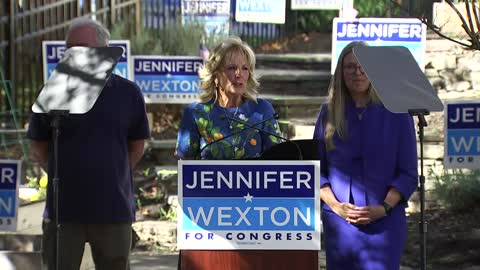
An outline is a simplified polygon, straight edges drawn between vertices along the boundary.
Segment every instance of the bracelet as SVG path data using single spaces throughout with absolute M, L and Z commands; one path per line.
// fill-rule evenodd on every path
M 393 207 L 384 201 L 382 204 L 383 208 L 384 206 L 385 212 L 385 216 L 386 216 L 390 215 L 391 211 L 392 211 Z

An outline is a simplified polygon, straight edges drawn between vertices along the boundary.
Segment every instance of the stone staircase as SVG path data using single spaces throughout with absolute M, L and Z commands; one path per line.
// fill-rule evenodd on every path
M 43 210 L 43 204 L 25 204 L 19 207 L 17 219 L 17 232 L 0 232 L 0 269 L 5 270 L 37 270 L 41 270 L 41 224 L 41 214 Z
M 261 85 L 260 91 L 261 95 L 269 95 L 290 97 L 291 96 L 310 97 L 325 96 L 327 87 L 330 79 L 330 61 L 331 57 L 329 53 L 323 54 L 292 54 L 270 55 L 257 55 L 257 62 L 256 66 Z
M 19 206 L 17 221 L 17 232 L 0 232 L 0 270 L 42 270 L 41 248 L 42 228 L 41 229 L 42 217 L 42 213 L 45 207 L 45 200 L 33 203 L 27 203 Z M 89 245 L 86 244 L 80 270 L 87 270 L 94 269 L 94 266 Z

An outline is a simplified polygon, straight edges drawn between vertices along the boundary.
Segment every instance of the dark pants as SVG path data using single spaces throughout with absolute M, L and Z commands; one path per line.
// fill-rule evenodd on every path
M 81 264 L 84 250 L 85 243 L 89 243 L 91 247 L 92 255 L 96 270 L 129 270 L 129 257 L 132 238 L 132 231 L 130 223 L 121 223 L 119 224 L 61 224 L 60 235 L 59 264 L 61 270 L 78 270 Z M 56 230 L 54 221 L 44 218 L 42 226 L 43 231 L 42 248 L 43 269 L 54 270 L 56 265 L 55 257 L 56 247 Z

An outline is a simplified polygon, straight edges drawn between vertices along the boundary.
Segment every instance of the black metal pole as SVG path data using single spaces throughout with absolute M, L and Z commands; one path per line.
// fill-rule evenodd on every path
M 8 16 L 9 21 L 8 22 L 10 27 L 8 29 L 9 36 L 8 37 L 8 52 L 7 63 L 4 63 L 10 67 L 6 69 L 7 76 L 7 80 L 10 80 L 10 88 L 11 98 L 13 102 L 17 102 L 16 73 L 17 75 L 16 68 L 16 42 L 15 44 L 16 36 L 16 25 L 17 17 L 16 19 L 17 11 L 17 1 L 11 0 L 8 8 L 9 10 Z M 12 115 L 14 114 L 12 104 L 8 103 L 6 104 L 7 110 L 12 111 Z M 10 115 L 6 114 L 5 122 L 11 121 Z M 7 89 L 4 90 L 7 91 Z
M 427 248 L 427 223 L 425 219 L 425 188 L 424 163 L 424 129 L 427 125 L 427 123 L 424 116 L 429 114 L 429 112 L 425 110 L 412 110 L 408 112 L 413 116 L 418 116 L 418 126 L 419 128 L 418 133 L 420 144 L 420 169 L 419 182 L 420 204 L 420 214 L 419 229 L 421 238 L 420 243 L 421 252 L 420 253 L 421 257 L 421 261 L 420 270 L 426 270 L 427 263 L 426 265 L 427 258 L 426 254 Z
M 61 246 L 60 243 L 61 229 L 61 225 L 59 219 L 59 195 L 60 179 L 58 173 L 58 141 L 60 133 L 60 126 L 61 118 L 67 116 L 69 111 L 61 110 L 53 110 L 48 113 L 51 117 L 51 126 L 53 130 L 53 196 L 55 217 L 54 219 L 56 231 L 55 238 L 55 269 L 60 270 L 60 250 Z
M 420 226 L 421 242 L 421 269 L 426 270 L 426 253 L 427 237 L 426 239 L 427 233 L 427 223 L 425 219 L 425 187 L 424 164 L 423 159 L 424 155 L 424 128 L 427 124 L 423 114 L 419 114 L 418 117 L 419 121 L 418 125 L 419 129 L 418 134 L 419 134 L 420 148 L 420 174 L 419 178 L 420 188 L 420 206 L 421 212 L 419 226 Z

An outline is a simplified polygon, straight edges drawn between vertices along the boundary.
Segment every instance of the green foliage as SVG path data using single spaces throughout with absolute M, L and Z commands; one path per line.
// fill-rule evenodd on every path
M 338 10 L 304 10 L 300 11 L 297 11 L 297 17 L 298 31 L 305 33 L 316 31 L 314 32 L 330 32 L 332 29 L 332 22 L 334 17 L 338 17 Z
M 168 208 L 168 210 L 163 209 L 165 208 L 160 208 L 160 217 L 172 222 L 176 222 L 177 220 L 177 208 L 172 206 Z
M 129 22 L 125 20 L 125 22 L 118 24 L 111 30 L 111 39 L 129 39 L 131 43 L 132 55 L 198 55 L 200 42 L 204 36 L 204 26 L 200 24 L 191 23 L 193 24 L 184 25 L 177 23 L 169 25 L 161 29 L 144 29 L 139 33 L 135 33 L 129 36 Z M 205 45 L 211 49 L 224 38 L 226 38 L 226 36 L 218 34 L 211 34 L 205 40 Z
M 440 175 L 435 175 L 435 188 L 434 192 L 438 199 L 449 208 L 456 210 L 468 209 L 470 207 L 476 207 L 480 201 L 480 171 L 476 170 L 477 171 L 464 172 L 460 170 L 454 170 L 450 171 L 445 171 Z
M 46 199 L 47 186 L 48 182 L 48 178 L 46 174 L 44 174 L 39 177 L 33 176 L 26 176 L 27 181 L 26 186 L 29 187 L 37 189 L 37 193 L 28 199 L 33 202 L 33 201 L 37 201 Z
M 141 209 L 144 205 L 145 204 L 144 201 L 145 197 L 144 194 L 147 193 L 144 188 L 142 188 L 140 187 L 134 196 L 135 200 L 136 210 Z
M 397 17 L 400 13 L 400 9 L 394 6 L 391 2 L 391 0 L 364 0 L 360 1 L 354 1 L 354 8 L 358 10 L 359 13 L 357 17 Z

